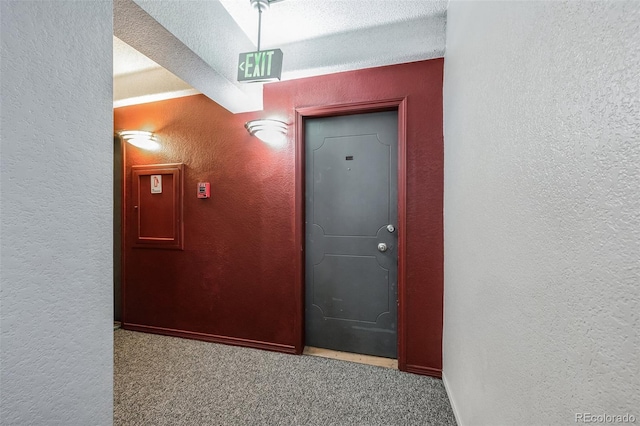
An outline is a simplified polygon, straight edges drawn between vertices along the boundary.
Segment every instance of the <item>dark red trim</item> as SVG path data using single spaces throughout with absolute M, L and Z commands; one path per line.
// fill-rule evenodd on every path
M 259 349 L 291 354 L 296 354 L 296 349 L 294 346 L 258 341 L 247 339 L 237 338 L 187 331 L 136 324 L 122 324 L 122 328 L 128 330 L 185 338 L 190 339 L 230 345 L 244 347 Z
M 413 365 L 406 365 L 404 371 L 415 374 L 422 375 L 430 376 L 438 378 L 442 378 L 442 370 L 433 368 Z
M 304 240 L 305 231 L 304 220 L 304 183 L 305 170 L 304 147 L 304 115 L 296 108 L 295 115 L 295 214 L 295 221 L 294 238 L 295 250 L 299 252 L 296 257 L 295 268 L 295 275 L 297 282 L 295 286 L 296 313 L 294 335 L 296 346 L 296 353 L 302 354 L 305 345 L 304 326 L 304 303 L 305 263 Z
M 407 207 L 407 160 L 407 99 L 404 97 L 398 105 L 398 219 L 398 368 L 402 371 L 406 371 L 406 306 L 405 302 L 406 298 L 406 225 L 407 221 L 406 217 Z
M 324 117 L 394 110 L 398 111 L 398 368 L 402 371 L 407 371 L 406 360 L 406 307 L 405 303 L 406 295 L 406 216 L 407 172 L 406 161 L 407 129 L 407 98 L 394 99 L 346 104 L 299 108 L 295 108 L 295 162 L 295 228 L 294 236 L 296 248 L 300 247 L 300 254 L 296 259 L 296 276 L 298 281 L 296 285 L 297 316 L 296 323 L 296 353 L 301 353 L 304 348 L 304 237 L 305 232 L 304 225 L 304 178 L 305 174 L 304 165 L 304 119 L 312 117 Z
M 126 232 L 127 226 L 125 210 L 128 200 L 126 193 L 127 189 L 127 181 L 126 142 L 119 136 L 120 140 L 122 159 L 122 187 L 120 211 L 121 219 L 121 279 L 120 283 L 121 301 L 121 308 L 120 317 L 121 325 L 125 324 L 126 318 L 125 312 L 126 278 L 126 259 L 125 252 L 127 245 L 127 234 Z

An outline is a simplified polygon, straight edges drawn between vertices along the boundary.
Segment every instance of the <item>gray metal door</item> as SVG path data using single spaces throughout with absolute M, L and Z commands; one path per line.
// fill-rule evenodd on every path
M 334 117 L 306 119 L 305 126 L 306 187 L 305 221 L 306 225 L 305 250 L 305 345 L 342 351 L 393 358 L 397 357 L 397 213 L 397 111 L 391 111 Z

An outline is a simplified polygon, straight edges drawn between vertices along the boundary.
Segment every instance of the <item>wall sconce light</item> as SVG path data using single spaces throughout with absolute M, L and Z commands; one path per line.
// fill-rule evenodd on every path
M 135 130 L 123 130 L 118 133 L 122 139 L 135 146 L 142 149 L 148 150 L 155 151 L 160 149 L 160 145 L 156 137 L 152 132 Z
M 252 120 L 245 123 L 245 127 L 249 133 L 270 145 L 279 145 L 284 142 L 287 132 L 287 123 L 278 120 L 268 119 L 258 119 L 256 120 Z

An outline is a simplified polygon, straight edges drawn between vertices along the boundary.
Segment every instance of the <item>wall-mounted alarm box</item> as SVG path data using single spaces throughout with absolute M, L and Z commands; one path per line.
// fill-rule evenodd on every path
M 200 198 L 210 198 L 210 183 L 208 182 L 200 182 L 199 184 L 198 182 L 197 193 L 197 197 Z

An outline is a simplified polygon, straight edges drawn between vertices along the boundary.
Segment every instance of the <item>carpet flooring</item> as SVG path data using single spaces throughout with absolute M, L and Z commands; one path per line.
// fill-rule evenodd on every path
M 298 356 L 129 331 L 119 329 L 114 331 L 114 425 L 381 425 L 456 425 L 442 381 L 437 379 L 405 373 L 391 369 L 310 356 Z

